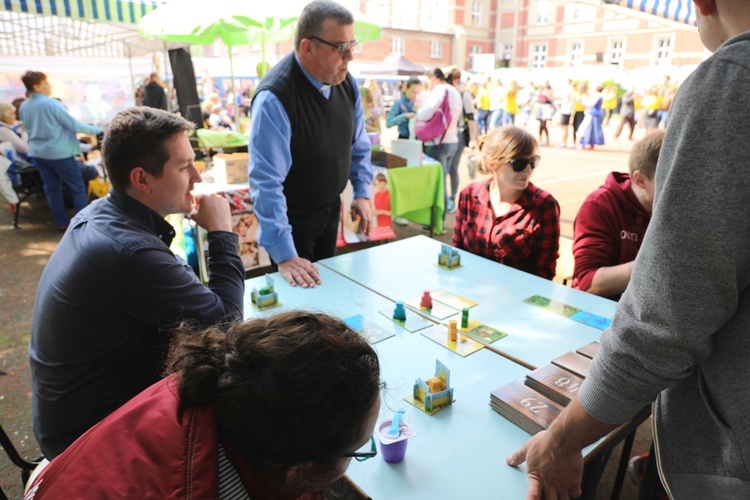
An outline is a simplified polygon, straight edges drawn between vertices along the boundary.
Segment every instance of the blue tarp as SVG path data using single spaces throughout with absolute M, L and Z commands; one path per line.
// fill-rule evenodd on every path
M 694 7 L 692 0 L 628 0 L 625 2 L 608 2 L 622 5 L 625 4 L 629 8 L 637 10 L 675 21 L 695 26 L 696 22 Z

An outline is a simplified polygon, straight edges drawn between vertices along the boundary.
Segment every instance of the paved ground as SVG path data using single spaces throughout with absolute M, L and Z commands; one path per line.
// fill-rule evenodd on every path
M 7 206 L 0 207 L 0 369 L 5 374 L 0 374 L 0 422 L 22 455 L 29 458 L 40 455 L 31 430 L 30 419 L 30 386 L 27 353 L 31 318 L 36 287 L 43 268 L 61 236 L 55 227 L 44 199 L 32 199 L 30 204 L 22 206 L 21 230 L 15 231 L 10 230 L 12 218 Z M 611 140 L 611 132 L 607 130 L 608 144 L 594 151 L 555 148 L 559 142 L 559 131 L 553 130 L 551 147 L 541 148 L 542 161 L 531 181 L 552 193 L 562 207 L 562 235 L 573 237 L 572 222 L 582 202 L 589 193 L 601 184 L 609 170 L 627 170 L 627 156 L 632 144 L 622 138 L 618 143 Z M 9 462 L 4 454 L 0 454 L 0 485 L 10 498 L 21 498 L 19 471 Z M 618 450 L 602 480 L 598 498 L 608 498 L 614 477 L 613 468 Z M 650 443 L 650 432 L 645 424 L 639 431 L 634 450 L 640 453 L 647 450 Z M 419 226 L 412 224 L 407 227 L 397 227 L 397 235 L 401 238 L 421 233 Z M 622 499 L 637 499 L 637 492 L 627 477 Z M 469 183 L 467 170 L 463 162 L 461 168 L 462 187 Z M 451 231 L 437 239 L 450 243 Z M 453 216 L 449 215 L 445 227 L 452 228 Z M 498 457 L 499 464 L 504 457 Z

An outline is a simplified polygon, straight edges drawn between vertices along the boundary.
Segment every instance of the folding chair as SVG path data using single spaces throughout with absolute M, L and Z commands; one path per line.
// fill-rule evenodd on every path
M 25 487 L 32 472 L 45 457 L 38 457 L 32 461 L 28 461 L 22 458 L 12 443 L 1 425 L 0 426 L 0 443 L 13 464 L 21 469 L 21 476 L 22 486 Z M 0 500 L 7 500 L 7 497 L 0 487 Z
M 19 229 L 20 208 L 22 203 L 28 199 L 31 195 L 44 195 L 44 184 L 40 173 L 35 165 L 21 160 L 15 160 L 7 171 L 13 184 L 13 189 L 17 194 L 19 199 L 14 208 L 14 212 L 13 229 Z
M 553 281 L 565 285 L 572 286 L 572 280 L 574 273 L 574 269 L 575 263 L 573 253 L 573 241 L 572 239 L 561 236 L 559 242 L 559 256 L 556 265 L 556 272 Z

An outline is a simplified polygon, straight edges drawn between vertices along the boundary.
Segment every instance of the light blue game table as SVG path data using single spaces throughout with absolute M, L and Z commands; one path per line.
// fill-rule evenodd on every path
M 470 318 L 491 326 L 509 335 L 490 345 L 499 353 L 531 369 L 546 365 L 554 358 L 599 339 L 603 331 L 522 301 L 532 296 L 540 295 L 606 318 L 613 318 L 616 302 L 573 289 L 460 250 L 461 268 L 446 270 L 436 265 L 442 243 L 423 235 L 410 238 L 323 260 L 318 263 L 394 301 L 404 300 L 421 296 L 423 290 L 443 289 L 475 301 L 478 305 L 470 309 Z
M 387 464 L 380 456 L 360 463 L 353 460 L 346 474 L 367 494 L 374 499 L 436 499 L 440 498 L 515 499 L 524 498 L 528 485 L 524 466 L 512 468 L 505 464 L 505 458 L 519 447 L 531 436 L 489 408 L 490 392 L 514 380 L 523 381 L 529 370 L 487 349 L 483 349 L 464 358 L 417 333 L 409 333 L 378 312 L 383 309 L 392 310 L 395 305 L 392 301 L 323 266 L 319 266 L 323 285 L 310 289 L 292 287 L 277 273 L 272 274 L 282 307 L 257 311 L 250 302 L 250 290 L 266 286 L 265 276 L 246 281 L 245 318 L 264 317 L 281 311 L 298 308 L 323 312 L 342 318 L 360 314 L 370 321 L 394 332 L 395 336 L 375 344 L 381 366 L 381 376 L 387 385 L 382 395 L 380 419 L 389 419 L 400 406 L 406 410 L 405 419 L 417 434 L 409 441 L 405 460 L 398 464 Z M 426 379 L 434 375 L 436 358 L 449 368 L 455 403 L 431 417 L 403 400 L 411 391 L 416 377 Z M 608 443 L 606 439 L 584 451 L 588 459 L 599 456 Z M 358 252 L 368 254 L 370 250 Z

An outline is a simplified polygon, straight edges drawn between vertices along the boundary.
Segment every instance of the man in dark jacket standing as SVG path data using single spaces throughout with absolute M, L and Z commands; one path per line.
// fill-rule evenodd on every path
M 142 105 L 167 111 L 167 101 L 165 91 L 158 74 L 154 72 L 150 74 L 148 82 L 142 89 Z

